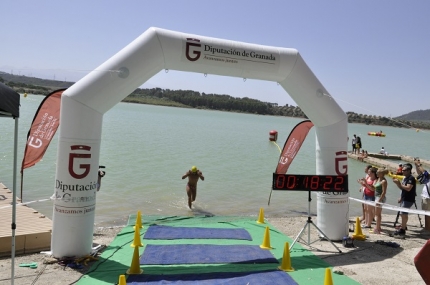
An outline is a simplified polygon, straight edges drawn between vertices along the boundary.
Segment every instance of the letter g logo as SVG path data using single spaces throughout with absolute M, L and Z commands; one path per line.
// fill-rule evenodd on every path
M 191 58 L 190 50 L 190 46 L 197 47 L 201 47 L 200 40 L 192 38 L 187 38 L 186 47 L 186 58 L 190 61 L 196 61 L 200 58 L 201 52 L 198 50 L 196 50 L 192 51 L 192 54 L 196 56 L 192 57 Z M 193 43 L 188 41 L 198 42 L 197 43 Z
M 68 169 L 71 176 L 77 179 L 81 179 L 85 177 L 89 174 L 90 170 L 90 164 L 80 164 L 79 167 L 80 169 L 84 169 L 84 172 L 81 174 L 77 174 L 74 170 L 73 168 L 74 164 L 74 160 L 77 158 L 84 159 L 91 158 L 91 154 L 75 153 L 70 153 L 69 156 L 69 162 Z M 71 148 L 72 152 L 74 150 L 79 150 L 88 151 L 92 150 L 90 146 L 80 145 L 72 145 Z
M 335 170 L 337 175 L 346 175 L 347 173 L 348 168 L 347 163 L 347 152 L 345 151 L 340 151 L 335 153 L 336 154 L 335 161 Z
M 41 140 L 37 138 L 36 138 L 34 142 L 33 141 L 34 137 L 32 136 L 31 136 L 28 143 L 29 145 L 35 148 L 39 148 L 41 147 L 43 143 L 42 140 Z

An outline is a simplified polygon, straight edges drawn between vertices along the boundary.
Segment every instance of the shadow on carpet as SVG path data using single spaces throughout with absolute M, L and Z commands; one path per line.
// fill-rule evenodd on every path
M 289 275 L 282 271 L 261 271 L 259 272 L 225 272 L 197 274 L 185 274 L 163 275 L 132 275 L 127 278 L 127 283 L 139 285 L 159 285 L 163 284 L 182 285 L 193 285 L 197 284 L 202 285 L 216 285 L 220 284 L 227 285 L 242 285 L 247 284 L 270 285 L 298 285 Z
M 166 240 L 177 239 L 233 239 L 248 240 L 252 240 L 251 235 L 244 229 L 222 228 L 215 228 L 193 227 L 176 227 L 155 225 L 151 225 L 146 232 L 143 239 L 162 239 Z
M 198 244 L 166 245 L 153 245 L 149 244 L 145 248 L 144 252 L 140 259 L 140 265 L 154 265 L 158 264 L 162 265 L 177 264 L 206 264 L 229 263 L 249 263 L 253 264 L 260 263 L 278 263 L 269 250 L 262 249 L 258 246 L 250 245 L 220 245 Z

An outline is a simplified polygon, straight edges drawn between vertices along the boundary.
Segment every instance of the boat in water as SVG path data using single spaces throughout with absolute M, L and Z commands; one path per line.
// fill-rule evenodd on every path
M 371 136 L 385 137 L 386 135 L 385 133 L 381 132 L 368 132 L 368 135 Z

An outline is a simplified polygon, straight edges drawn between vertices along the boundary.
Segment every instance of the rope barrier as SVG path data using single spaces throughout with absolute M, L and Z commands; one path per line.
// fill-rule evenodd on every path
M 339 101 L 353 106 L 359 108 L 372 114 L 377 115 L 379 114 L 373 111 L 360 106 L 347 101 L 336 98 L 336 99 L 330 95 L 325 93 L 322 95 L 335 99 L 338 103 Z M 409 127 L 407 128 L 418 129 L 412 126 L 397 120 L 394 119 L 390 117 L 388 119 L 391 121 L 395 122 L 404 126 Z M 427 132 L 420 129 L 419 130 L 419 131 L 423 132 Z M 384 115 L 383 117 L 385 117 Z
M 27 202 L 21 203 L 17 203 L 16 206 L 25 206 L 33 203 L 49 201 L 58 200 L 62 200 L 58 198 L 56 198 L 58 199 L 54 198 L 51 197 L 51 198 L 35 200 Z M 10 205 L 0 207 L 0 209 L 9 208 L 13 206 L 12 204 Z
M 282 153 L 281 149 L 278 144 L 274 141 L 272 141 L 278 148 L 279 152 Z
M 417 210 L 405 208 L 399 206 L 389 205 L 389 204 L 373 202 L 369 201 L 365 201 L 363 200 L 350 197 L 348 198 L 353 201 L 369 205 L 374 206 L 382 207 L 384 209 L 390 210 L 398 212 L 405 212 L 414 214 L 430 216 L 430 211 L 421 210 L 415 209 Z

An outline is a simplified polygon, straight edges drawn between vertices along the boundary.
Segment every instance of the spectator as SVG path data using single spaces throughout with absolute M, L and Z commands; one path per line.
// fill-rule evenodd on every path
M 396 171 L 396 175 L 402 175 L 403 174 L 402 171 L 403 166 L 402 163 L 399 163 L 398 169 Z
M 401 196 L 398 200 L 399 205 L 404 208 L 409 209 L 415 203 L 416 189 L 416 182 L 415 178 L 412 174 L 412 165 L 408 163 L 404 164 L 402 170 L 404 177 L 401 182 L 398 179 L 394 178 L 393 181 L 401 191 Z M 408 212 L 404 212 L 400 211 L 401 221 L 401 227 L 395 232 L 393 236 L 397 238 L 404 238 L 406 234 L 406 230 L 408 218 Z
M 384 148 L 383 146 L 379 152 L 380 153 L 378 154 L 389 155 L 389 154 Z
M 365 155 L 364 150 L 362 150 L 358 156 L 357 158 L 359 161 L 363 161 L 364 157 L 364 153 Z
M 421 183 L 419 184 L 424 184 L 423 187 L 421 195 L 422 200 L 421 201 L 421 206 L 422 210 L 429 211 L 430 211 L 430 176 L 428 172 L 422 166 L 419 159 L 414 159 L 415 167 L 416 165 L 417 173 L 418 174 L 417 181 Z M 425 230 L 430 231 L 430 216 L 425 215 Z
M 357 142 L 356 134 L 353 135 L 352 144 L 352 153 L 355 154 L 356 154 L 356 140 Z
M 358 154 L 360 153 L 360 149 L 362 148 L 361 138 L 358 136 L 357 135 L 356 142 L 356 153 Z
M 375 201 L 375 188 L 373 185 L 375 182 L 377 178 L 376 174 L 377 170 L 376 168 L 372 167 L 368 169 L 368 174 L 367 178 L 363 178 L 359 180 L 359 182 L 364 188 L 364 200 L 372 202 Z M 375 208 L 373 205 L 365 204 L 365 223 L 362 228 L 371 228 L 371 226 L 374 216 L 374 212 Z
M 361 184 L 361 180 L 364 179 L 365 181 L 368 177 L 368 171 L 371 167 L 372 169 L 372 165 L 367 165 L 364 170 L 365 176 L 366 177 L 357 180 L 357 182 Z M 361 219 L 359 220 L 364 223 L 365 223 L 365 205 L 366 204 L 362 203 L 362 210 L 363 214 Z M 361 186 L 359 190 L 359 192 L 362 192 L 362 198 L 364 201 L 364 193 L 365 187 L 363 186 Z
M 376 204 L 375 209 L 375 213 L 376 225 L 373 231 L 374 234 L 381 234 L 382 229 L 381 228 L 381 218 L 382 208 L 380 204 L 386 202 L 387 182 L 385 175 L 388 174 L 388 170 L 387 170 L 383 168 L 379 168 L 377 171 L 377 179 L 376 179 L 374 184 L 375 194 L 375 200 Z

